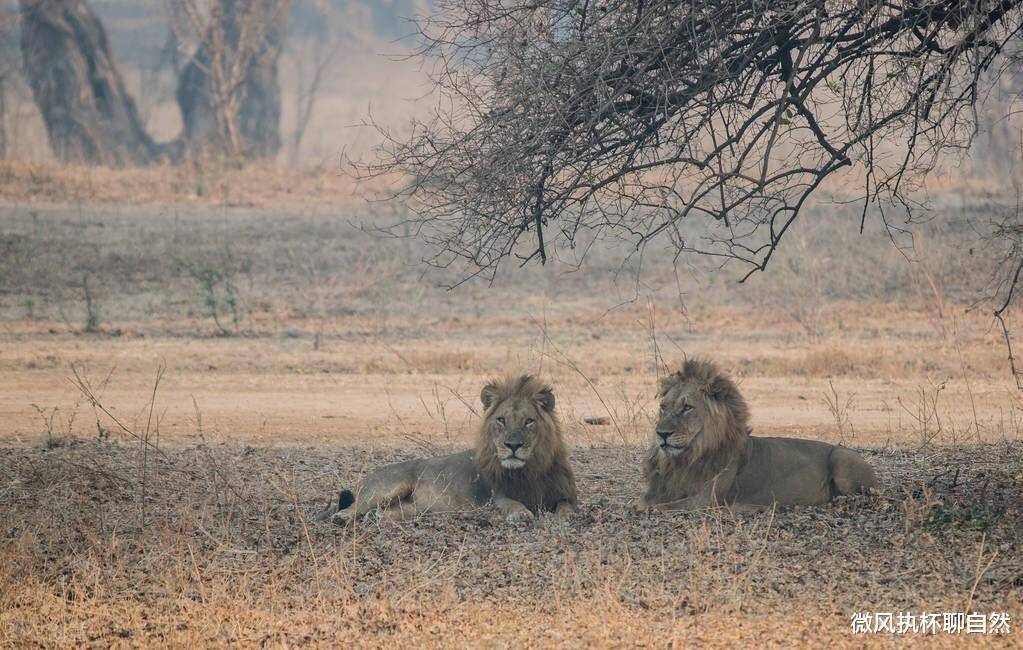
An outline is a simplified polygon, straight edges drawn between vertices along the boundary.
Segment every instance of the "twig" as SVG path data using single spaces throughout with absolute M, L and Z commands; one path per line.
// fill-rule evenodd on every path
M 600 392 L 592 381 L 550 338 L 546 329 L 542 328 L 535 318 L 530 316 L 533 323 L 539 327 L 545 340 L 550 346 L 561 358 L 561 363 L 571 369 L 583 379 L 602 405 L 609 416 L 619 436 L 624 444 L 629 444 L 612 409 L 603 398 Z
M 983 576 L 989 569 L 998 555 L 997 548 L 993 551 L 987 563 L 982 570 L 981 566 L 984 556 L 984 551 L 986 539 L 986 533 L 983 532 L 978 551 L 975 569 L 975 576 L 963 611 L 969 614 L 978 584 Z
M 153 445 L 145 438 L 132 430 L 125 425 L 104 406 L 94 394 L 89 384 L 83 377 L 74 363 L 70 366 L 74 376 L 74 380 L 69 379 L 70 383 L 78 389 L 83 394 L 93 407 L 105 414 L 112 421 L 126 434 L 140 442 L 144 447 L 152 449 L 158 453 L 165 459 L 169 461 L 169 456 L 159 448 Z
M 1016 365 L 1008 328 L 1004 319 L 1003 314 L 1008 308 L 1013 298 L 1016 287 L 1023 269 L 1023 258 L 1021 260 L 1012 276 L 1012 277 L 1006 297 L 1001 307 L 994 311 L 993 316 L 1000 324 L 1008 353 L 1008 359 L 1013 376 L 1018 390 L 1023 391 L 1023 375 Z

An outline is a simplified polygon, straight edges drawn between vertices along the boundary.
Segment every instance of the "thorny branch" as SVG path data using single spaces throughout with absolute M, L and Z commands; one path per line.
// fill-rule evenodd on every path
M 410 137 L 386 132 L 380 158 L 355 167 L 363 177 L 399 173 L 409 181 L 397 194 L 409 200 L 414 214 L 390 232 L 420 237 L 433 247 L 427 263 L 457 271 L 462 280 L 477 276 L 492 279 L 506 258 L 544 262 L 561 249 L 586 246 L 594 237 L 617 238 L 628 250 L 639 251 L 655 240 L 673 255 L 700 254 L 743 265 L 745 277 L 766 267 L 785 233 L 826 179 L 842 169 L 857 169 L 863 205 L 892 201 L 912 216 L 911 194 L 942 152 L 967 146 L 974 133 L 975 107 L 987 84 L 1009 63 L 1005 48 L 1023 32 L 1023 0 L 604 0 L 436 0 L 434 13 L 419 20 L 424 56 L 433 66 L 439 107 L 429 119 L 414 122 Z

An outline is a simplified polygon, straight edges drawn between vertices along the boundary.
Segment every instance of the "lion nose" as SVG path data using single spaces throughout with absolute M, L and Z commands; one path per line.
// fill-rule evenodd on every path
M 512 442 L 505 442 L 506 447 L 510 449 L 513 455 L 517 452 L 517 450 L 523 446 L 522 443 Z
M 671 431 L 663 431 L 657 430 L 657 434 L 662 440 L 667 441 L 670 436 L 671 436 L 673 432 Z

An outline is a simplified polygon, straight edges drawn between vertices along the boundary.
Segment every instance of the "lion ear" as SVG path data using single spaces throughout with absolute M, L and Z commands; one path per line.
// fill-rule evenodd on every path
M 680 372 L 676 372 L 662 378 L 658 381 L 657 398 L 664 398 L 672 387 L 681 381 L 682 375 Z
M 553 412 L 555 405 L 555 398 L 551 388 L 545 388 L 536 394 L 536 399 L 540 407 L 545 411 L 549 413 Z
M 484 386 L 480 394 L 480 398 L 485 410 L 490 408 L 496 400 L 498 395 L 498 389 L 495 382 L 490 382 Z
M 735 397 L 738 392 L 733 382 L 727 378 L 719 375 L 715 377 L 710 383 L 707 389 L 707 393 L 709 397 L 717 401 L 723 401 Z

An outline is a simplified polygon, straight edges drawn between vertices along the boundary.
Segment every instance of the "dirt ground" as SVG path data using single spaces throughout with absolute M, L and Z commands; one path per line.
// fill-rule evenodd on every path
M 278 218 L 242 213 L 180 214 L 174 209 L 12 207 L 0 212 L 0 488 L 0 642 L 9 646 L 203 645 L 482 646 L 763 646 L 1021 645 L 1023 616 L 1023 406 L 1006 364 L 1004 348 L 989 319 L 948 294 L 847 295 L 812 303 L 813 324 L 797 299 L 808 290 L 794 279 L 768 302 L 739 298 L 675 300 L 672 278 L 622 303 L 599 276 L 566 275 L 558 282 L 528 269 L 504 286 L 439 290 L 406 263 L 416 251 L 389 251 L 317 213 Z M 656 378 L 685 355 L 709 355 L 737 379 L 752 409 L 754 434 L 811 438 L 857 447 L 876 468 L 884 486 L 880 495 L 842 499 L 825 507 L 739 515 L 724 513 L 633 515 L 624 508 L 640 491 L 639 459 L 650 440 Z M 483 380 L 508 371 L 538 372 L 553 383 L 579 483 L 581 509 L 568 520 L 509 525 L 489 509 L 395 524 L 366 521 L 353 531 L 309 523 L 331 495 L 381 464 L 471 445 Z M 852 634 L 850 616 L 862 612 L 1009 612 L 1009 636 Z

